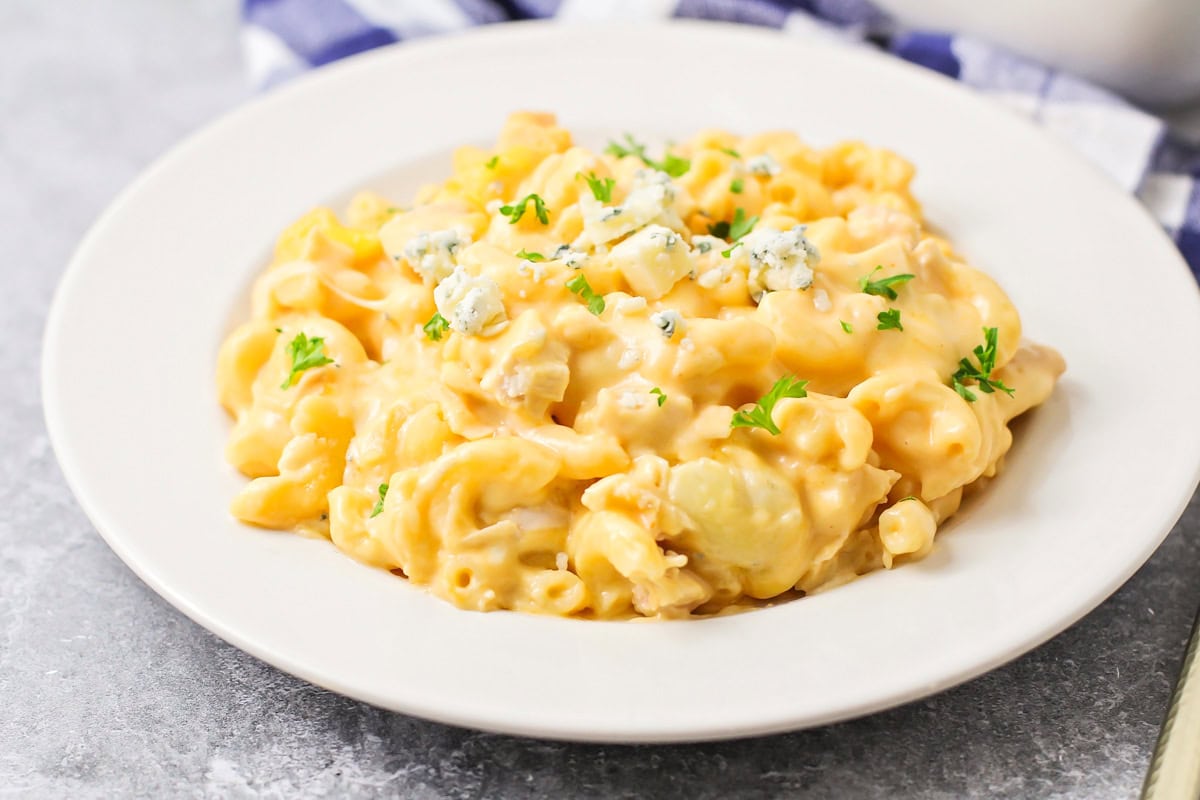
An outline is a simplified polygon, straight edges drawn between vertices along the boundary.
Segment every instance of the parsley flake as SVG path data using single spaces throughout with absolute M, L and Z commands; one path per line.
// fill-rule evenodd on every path
M 384 503 L 389 487 L 389 483 L 381 483 L 378 487 L 378 499 L 369 517 L 373 518 L 381 514 L 384 508 Z
M 877 316 L 878 324 L 876 329 L 882 331 L 891 329 L 902 331 L 904 330 L 901 321 L 901 310 L 892 308 L 881 312 Z
M 759 220 L 757 215 L 747 218 L 743 209 L 739 207 L 736 211 L 734 218 L 730 225 L 730 236 L 733 241 L 739 240 L 751 232 Z
M 710 235 L 729 239 L 732 244 L 728 249 L 721 251 L 721 255 L 726 258 L 730 258 L 735 249 L 742 244 L 741 239 L 753 230 L 759 219 L 757 215 L 747 218 L 744 209 L 740 207 L 736 210 L 732 221 L 722 221 L 708 226 Z
M 874 274 L 884 268 L 878 265 L 871 273 L 860 278 L 858 282 L 859 289 L 866 294 L 884 297 L 889 300 L 896 300 L 898 296 L 895 287 L 900 286 L 915 278 L 914 274 L 905 273 L 875 280 L 871 279 Z
M 668 152 L 664 156 L 664 160 L 656 165 L 652 165 L 674 178 L 678 178 L 687 173 L 690 169 L 691 164 L 690 160 L 682 157 L 676 156 Z
M 853 327 L 850 323 L 843 320 L 839 320 L 840 324 L 843 331 L 848 334 L 853 334 Z
M 485 163 L 485 167 L 490 170 L 495 169 L 499 161 L 499 156 L 495 155 Z
M 543 254 L 536 252 L 530 252 L 524 249 L 523 249 L 516 254 L 516 257 L 532 262 L 540 262 L 545 260 L 545 256 Z
M 732 148 L 726 147 L 722 147 L 718 150 L 734 158 L 740 159 L 741 157 L 740 153 L 736 150 Z
M 333 359 L 327 358 L 324 352 L 324 338 L 315 336 L 310 339 L 305 333 L 301 332 L 286 346 L 286 353 L 291 358 L 292 364 L 287 378 L 281 385 L 281 389 L 286 389 L 290 387 L 299 373 L 309 369 L 333 363 Z
M 530 193 L 516 203 L 502 206 L 499 210 L 501 214 L 510 217 L 510 224 L 516 224 L 524 214 L 529 201 L 533 201 L 537 218 L 544 225 L 549 223 L 549 213 L 543 199 L 535 193 Z
M 658 407 L 662 407 L 668 398 L 659 387 L 655 387 L 650 390 L 651 395 L 656 395 Z
M 589 284 L 584 274 L 580 273 L 565 283 L 566 288 L 586 302 L 588 310 L 596 316 L 600 316 L 605 309 L 605 301 L 603 296 L 595 292 Z
M 778 380 L 767 394 L 757 401 L 756 406 L 748 411 L 740 410 L 734 414 L 730 424 L 731 428 L 745 427 L 750 428 L 760 428 L 774 435 L 779 435 L 781 431 L 772 418 L 773 411 L 778 401 L 784 398 L 803 398 L 807 396 L 806 387 L 808 380 L 799 380 L 793 375 L 785 375 Z
M 605 150 L 606 153 L 619 157 L 633 156 L 639 158 L 645 165 L 661 171 L 674 178 L 680 177 L 690 169 L 691 164 L 690 160 L 667 152 L 662 161 L 657 161 L 647 156 L 644 145 L 636 141 L 630 133 L 624 133 L 624 145 L 611 140 Z
M 591 191 L 596 200 L 603 203 L 610 203 L 612 199 L 612 191 L 616 183 L 615 179 L 610 177 L 598 178 L 593 171 L 587 174 L 589 175 L 584 176 Z
M 615 141 L 610 140 L 604 152 L 620 158 L 622 157 L 633 156 L 637 157 L 645 163 L 649 164 L 645 152 L 645 146 L 637 142 L 629 132 L 624 133 L 625 146 Z
M 1011 396 L 1015 390 L 990 376 L 995 367 L 997 352 L 998 329 L 994 327 L 983 328 L 985 343 L 974 348 L 973 352 L 978 362 L 978 367 L 971 364 L 969 358 L 960 359 L 960 368 L 951 376 L 951 387 L 968 402 L 974 402 L 978 397 L 966 387 L 965 381 L 973 381 L 978 389 L 986 394 L 990 394 L 998 389 Z
M 440 341 L 443 335 L 449 328 L 449 322 L 440 313 L 436 312 L 422 328 L 428 338 L 433 341 Z
M 708 225 L 709 234 L 716 237 L 728 239 L 732 242 L 735 242 L 751 232 L 759 220 L 757 215 L 747 218 L 744 208 L 738 207 L 735 211 L 732 221 L 722 221 Z
M 730 187 L 730 191 L 735 194 L 741 194 L 744 190 L 744 180 L 740 178 L 732 180 Z

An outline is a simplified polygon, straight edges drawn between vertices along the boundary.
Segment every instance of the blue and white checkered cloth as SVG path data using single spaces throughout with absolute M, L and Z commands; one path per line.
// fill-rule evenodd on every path
M 1194 272 L 1200 279 L 1200 146 L 1174 135 L 1163 120 L 1094 85 L 970 37 L 903 29 L 865 0 L 244 0 L 243 46 L 253 81 L 266 88 L 314 67 L 378 46 L 478 25 L 533 18 L 613 20 L 675 17 L 720 20 L 765 26 L 805 35 L 818 35 L 885 49 L 897 56 L 956 79 L 1029 116 L 1093 161 L 1128 191 L 1136 193 L 1173 238 Z

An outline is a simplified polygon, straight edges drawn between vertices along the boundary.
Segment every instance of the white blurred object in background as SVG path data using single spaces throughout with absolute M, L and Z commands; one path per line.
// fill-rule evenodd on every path
M 967 33 L 994 42 L 1021 54 L 1103 84 L 1133 100 L 1151 106 L 1176 106 L 1200 101 L 1200 0 L 1008 0 L 1004 2 L 974 2 L 970 0 L 876 0 L 877 4 L 911 27 Z

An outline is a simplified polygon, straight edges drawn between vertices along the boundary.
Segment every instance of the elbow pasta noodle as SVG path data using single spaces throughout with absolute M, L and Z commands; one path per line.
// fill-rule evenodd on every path
M 920 206 L 909 192 L 913 167 L 891 152 L 853 141 L 815 149 L 786 131 L 746 137 L 709 129 L 657 159 L 631 139 L 601 154 L 584 149 L 549 114 L 517 113 L 508 118 L 494 149 L 460 148 L 449 180 L 420 190 L 411 208 L 363 192 L 342 217 L 318 207 L 285 230 L 252 293 L 252 318 L 230 334 L 217 357 L 217 397 L 234 419 L 225 454 L 250 480 L 231 502 L 234 516 L 253 525 L 321 535 L 354 559 L 392 571 L 467 610 L 505 609 L 592 618 L 679 617 L 717 613 L 834 587 L 871 570 L 922 558 L 933 546 L 938 525 L 957 510 L 966 489 L 995 475 L 1012 441 L 1008 421 L 1048 398 L 1065 365 L 1056 351 L 1022 341 L 1019 316 L 1002 290 L 924 227 Z

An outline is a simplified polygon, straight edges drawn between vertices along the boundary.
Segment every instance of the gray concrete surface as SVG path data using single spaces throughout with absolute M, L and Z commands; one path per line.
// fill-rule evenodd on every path
M 928 700 L 847 724 L 755 740 L 671 747 L 576 746 L 481 734 L 391 714 L 314 688 L 244 655 L 190 622 L 141 584 L 103 544 L 66 489 L 43 430 L 37 379 L 41 329 L 53 289 L 74 245 L 112 196 L 146 164 L 179 138 L 248 96 L 238 49 L 235 2 L 224 0 L 131 0 L 91 3 L 2 0 L 0 14 L 0 363 L 5 370 L 0 397 L 0 796 L 40 798 L 187 797 L 542 797 L 1087 798 L 1130 798 L 1138 789 L 1200 594 L 1200 503 L 1194 499 L 1183 520 L 1151 561 L 1107 603 L 1069 631 L 1005 668 Z

